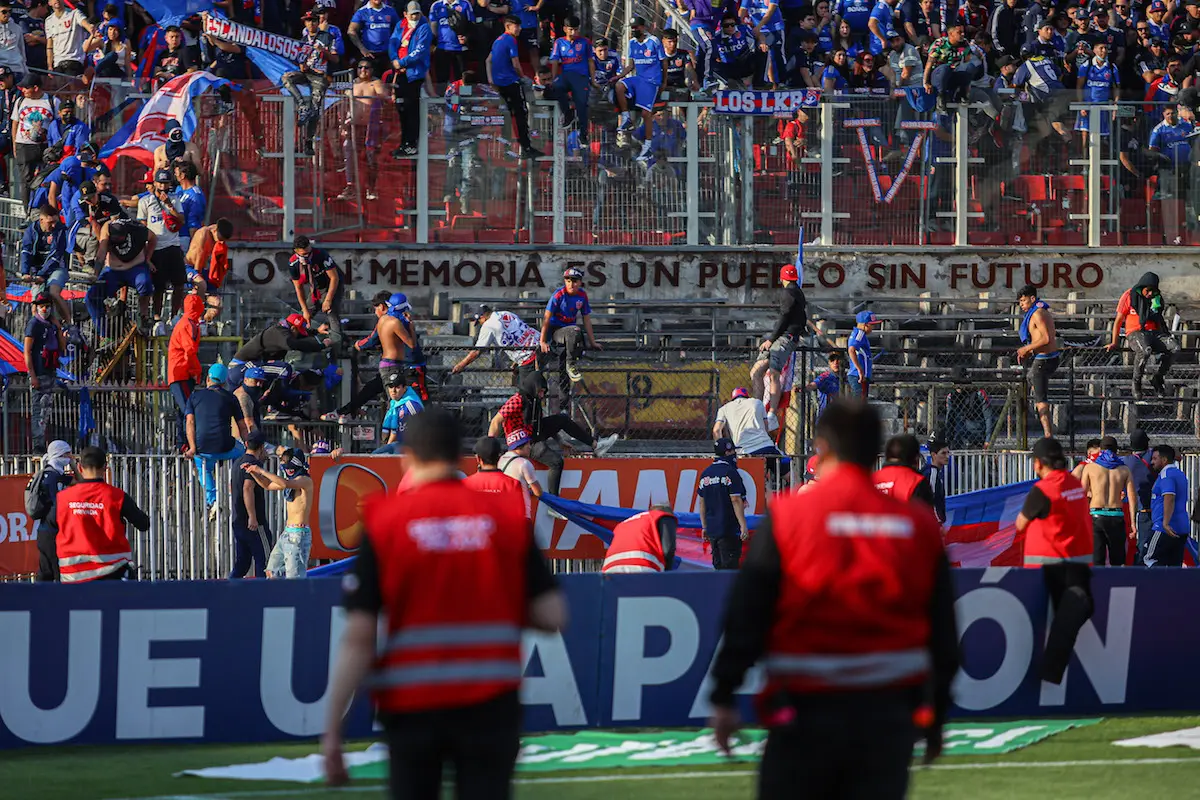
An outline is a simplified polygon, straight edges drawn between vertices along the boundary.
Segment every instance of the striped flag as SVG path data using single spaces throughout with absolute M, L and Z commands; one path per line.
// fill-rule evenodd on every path
M 167 122 L 173 120 L 179 123 L 182 128 L 185 141 L 189 141 L 197 125 L 194 103 L 195 98 L 212 89 L 231 84 L 228 80 L 219 78 L 205 70 L 178 76 L 165 83 L 142 107 L 138 115 L 117 131 L 105 145 L 99 155 L 110 168 L 119 156 L 129 156 L 149 167 L 153 164 L 153 155 L 157 147 L 166 143 L 164 129 Z

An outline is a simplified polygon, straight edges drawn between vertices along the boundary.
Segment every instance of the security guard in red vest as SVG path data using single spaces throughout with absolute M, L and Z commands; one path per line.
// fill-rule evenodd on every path
M 916 437 L 910 434 L 901 434 L 888 440 L 885 449 L 885 463 L 874 475 L 875 487 L 883 493 L 904 501 L 915 499 L 923 501 L 932 509 L 933 503 L 933 494 L 928 479 L 920 473 L 920 445 Z
M 675 559 L 677 519 L 666 506 L 656 506 L 655 508 L 635 515 L 615 526 L 601 571 L 605 574 L 628 573 L 659 573 L 673 569 Z
M 125 529 L 126 522 L 143 532 L 150 530 L 150 519 L 124 491 L 105 482 L 106 453 L 98 447 L 87 447 L 81 454 L 77 464 L 77 478 L 75 483 L 59 492 L 56 499 L 58 524 L 57 553 L 62 583 L 82 583 L 97 580 L 122 580 L 130 575 L 132 551 Z
M 1094 542 L 1087 494 L 1079 480 L 1071 473 L 1061 444 L 1053 438 L 1044 438 L 1036 442 L 1032 450 L 1034 470 L 1039 480 L 1031 489 L 1016 522 L 1017 531 L 1025 533 L 1024 563 L 1026 567 L 1041 567 L 1054 615 L 1047 638 L 1041 670 L 1042 679 L 1054 684 L 1061 683 L 1079 631 L 1093 612 L 1094 606 L 1090 585 Z
M 875 412 L 860 401 L 836 400 L 818 418 L 815 434 L 819 481 L 802 492 L 775 496 L 751 543 L 750 551 L 730 593 L 722 645 L 713 665 L 712 724 L 718 744 L 727 750 L 740 723 L 733 696 L 748 669 L 762 657 L 768 678 L 757 704 L 759 721 L 770 730 L 760 769 L 759 798 L 793 798 L 799 790 L 814 798 L 902 798 L 906 792 L 917 725 L 925 728 L 927 762 L 941 753 L 943 723 L 950 700 L 950 685 L 959 663 L 951 578 L 938 524 L 930 509 L 885 496 L 874 488 L 870 470 L 879 454 L 882 424 Z
M 390 797 L 420 800 L 440 798 L 444 762 L 452 762 L 459 798 L 499 798 L 511 796 L 510 782 L 519 748 L 521 710 L 518 694 L 522 671 L 520 643 L 523 626 L 554 632 L 565 626 L 566 604 L 535 542 L 520 495 L 486 495 L 464 486 L 456 475 L 462 440 L 459 423 L 447 410 L 432 408 L 408 422 L 403 450 L 409 462 L 407 490 L 379 497 L 364 513 L 365 534 L 353 572 L 345 578 L 346 627 L 332 681 L 323 748 L 327 780 L 335 786 L 347 781 L 341 746 L 343 714 L 356 690 L 368 677 L 390 755 Z M 386 618 L 386 639 L 377 652 L 376 633 L 380 615 Z

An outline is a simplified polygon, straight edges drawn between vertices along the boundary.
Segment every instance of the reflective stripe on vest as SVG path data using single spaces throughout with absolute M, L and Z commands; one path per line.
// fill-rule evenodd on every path
M 645 551 L 627 551 L 608 556 L 605 560 L 602 567 L 603 570 L 613 571 L 612 565 L 618 564 L 623 561 L 632 560 L 644 560 L 650 562 L 656 569 L 652 571 L 662 572 L 664 568 L 662 560 L 655 554 Z
M 1024 560 L 1024 565 L 1037 565 L 1059 563 L 1078 563 L 1091 564 L 1093 560 L 1093 555 L 1068 557 L 1025 555 Z
M 64 583 L 94 580 L 113 573 L 126 566 L 129 562 L 128 557 L 122 556 L 118 560 L 90 570 L 62 570 L 60 565 L 60 580 Z
M 650 566 L 631 564 L 620 564 L 618 565 L 604 568 L 602 573 L 609 574 L 626 574 L 649 573 L 656 574 L 663 571 Z
M 103 564 L 121 560 L 127 560 L 132 557 L 130 552 L 111 554 L 101 555 L 81 555 L 64 558 L 59 559 L 60 568 L 64 566 L 71 566 L 84 563 L 98 563 Z
M 522 667 L 518 661 L 492 660 L 457 663 L 436 662 L 386 668 L 376 673 L 369 682 L 373 688 L 381 688 L 450 683 L 491 683 L 497 681 L 521 681 Z
M 831 686 L 861 688 L 890 685 L 906 679 L 917 677 L 927 672 L 930 666 L 930 657 L 927 649 L 918 648 L 905 650 L 857 655 L 789 655 L 785 654 L 769 655 L 764 662 L 769 675 L 812 679 Z
M 415 627 L 403 629 L 390 636 L 385 646 L 385 652 L 396 652 L 431 647 L 456 647 L 499 646 L 520 644 L 521 632 L 518 626 L 505 623 L 483 623 L 481 624 L 450 624 Z

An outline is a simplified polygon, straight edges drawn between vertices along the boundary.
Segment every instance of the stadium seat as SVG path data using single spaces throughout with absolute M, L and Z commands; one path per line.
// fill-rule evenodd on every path
M 443 243 L 476 244 L 476 232 L 473 230 L 457 230 L 450 228 L 442 228 L 434 231 L 433 239 L 437 242 Z
M 478 230 L 486 227 L 487 219 L 482 215 L 477 214 L 473 215 L 456 215 L 452 217 L 451 224 L 451 228 L 457 230 Z
M 968 235 L 968 243 L 973 245 L 990 246 L 1000 246 L 1008 244 L 1008 237 L 1003 232 L 995 231 L 970 231 Z
M 1045 242 L 1047 245 L 1064 246 L 1082 246 L 1086 244 L 1086 237 L 1084 233 L 1080 231 L 1076 231 L 1060 229 L 1053 229 L 1045 232 Z
M 477 241 L 482 244 L 512 244 L 514 240 L 514 233 L 511 228 L 504 230 L 485 228 L 477 232 Z

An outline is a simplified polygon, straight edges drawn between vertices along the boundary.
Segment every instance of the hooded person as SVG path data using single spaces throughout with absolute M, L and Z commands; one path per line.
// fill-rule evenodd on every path
M 36 533 L 39 562 L 37 581 L 42 582 L 56 582 L 60 580 L 57 547 L 58 524 L 56 499 L 59 490 L 73 483 L 72 466 L 74 459 L 71 446 L 64 440 L 54 440 L 48 445 L 39 474 L 31 483 L 31 489 L 37 492 L 38 513 L 31 515 L 37 524 Z
M 185 139 L 183 129 L 178 121 L 173 119 L 166 122 L 163 131 L 167 141 L 156 149 L 154 153 L 154 172 L 163 169 L 168 169 L 181 160 L 192 161 L 195 165 L 195 159 L 189 151 L 189 146 Z
M 494 437 L 502 436 L 508 445 L 523 432 L 532 439 L 530 457 L 549 468 L 548 489 L 553 494 L 558 494 L 564 461 L 563 455 L 555 440 L 562 433 L 582 443 L 598 457 L 605 456 L 619 438 L 616 434 L 596 440 L 591 433 L 581 427 L 565 414 L 544 415 L 543 402 L 547 392 L 546 381 L 541 373 L 533 372 L 522 376 L 518 382 L 518 391 L 507 400 L 491 420 L 488 435 Z
M 1165 396 L 1167 391 L 1165 378 L 1179 349 L 1178 341 L 1169 333 L 1164 315 L 1165 305 L 1159 286 L 1160 278 L 1155 272 L 1147 272 L 1119 300 L 1108 350 L 1115 350 L 1119 345 L 1119 337 L 1123 327 L 1128 345 L 1134 353 L 1132 392 L 1135 401 L 1143 400 L 1144 393 L 1142 382 L 1151 356 L 1158 355 L 1158 364 L 1151 381 L 1155 394 Z

